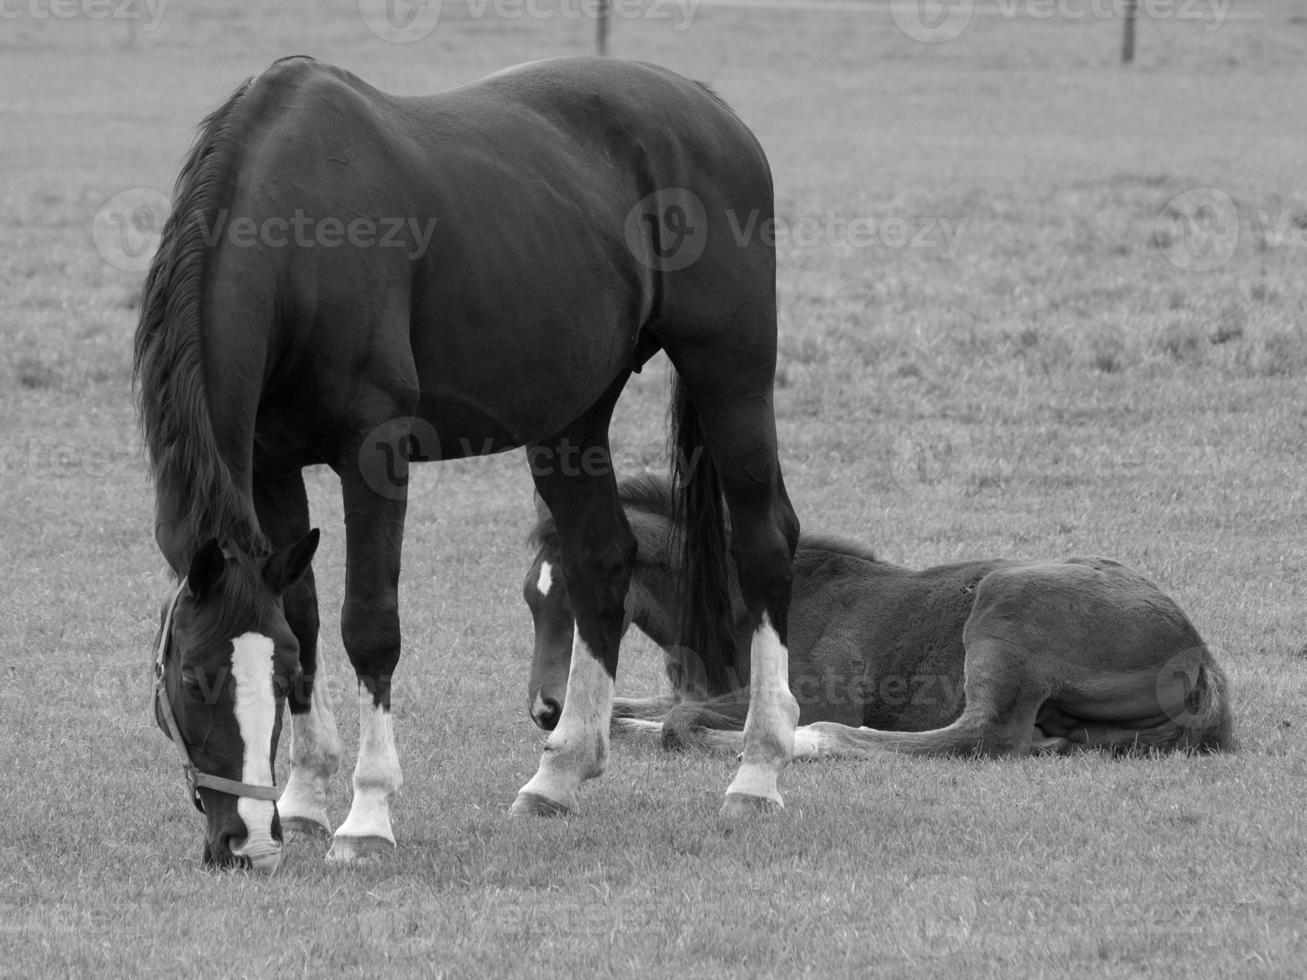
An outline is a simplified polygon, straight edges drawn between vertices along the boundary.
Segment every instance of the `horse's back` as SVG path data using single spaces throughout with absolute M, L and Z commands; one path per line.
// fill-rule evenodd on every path
M 435 455 L 446 458 L 503 450 L 553 435 L 599 399 L 615 379 L 658 348 L 685 341 L 681 323 L 702 331 L 729 330 L 762 371 L 774 358 L 774 257 L 762 240 L 738 243 L 726 222 L 771 217 L 771 179 L 765 156 L 746 126 L 707 89 L 664 68 L 607 59 L 575 58 L 532 63 L 435 95 L 395 97 L 338 68 L 297 57 L 271 65 L 249 88 L 228 229 L 235 235 L 237 216 L 260 228 L 258 247 L 219 247 L 214 278 L 235 332 L 279 318 L 278 339 L 297 376 L 282 378 L 282 390 L 317 402 L 312 413 L 327 424 L 367 403 L 399 406 L 435 427 Z M 689 234 L 693 268 L 664 269 L 654 250 L 670 247 L 645 212 Z M 268 227 L 284 246 L 268 247 Z

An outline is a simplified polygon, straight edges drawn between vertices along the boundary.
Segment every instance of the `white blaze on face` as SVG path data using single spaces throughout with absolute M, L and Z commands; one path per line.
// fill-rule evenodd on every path
M 233 640 L 232 673 L 235 684 L 235 713 L 244 747 L 241 781 L 251 785 L 272 786 L 271 746 L 276 717 L 273 671 L 274 642 L 268 637 L 254 633 L 247 633 Z M 253 858 L 279 847 L 272 839 L 273 802 L 240 797 L 236 808 L 247 829 L 248 838 L 234 847 L 232 852 Z
M 553 584 L 552 567 L 550 563 L 546 561 L 542 561 L 540 567 L 540 571 L 536 586 L 537 590 L 542 598 L 547 596 Z

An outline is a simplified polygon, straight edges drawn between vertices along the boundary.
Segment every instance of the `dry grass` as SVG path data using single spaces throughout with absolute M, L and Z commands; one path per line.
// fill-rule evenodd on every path
M 1094 757 L 990 763 L 904 761 L 795 767 L 785 778 L 789 810 L 776 820 L 730 829 L 713 816 L 732 764 L 617 745 L 610 774 L 587 789 L 583 813 L 565 822 L 509 822 L 505 808 L 537 762 L 536 737 L 523 711 L 529 620 L 518 596 L 531 494 L 519 454 L 423 470 L 411 514 L 402 597 L 407 645 L 397 689 L 397 726 L 407 779 L 396 820 L 402 850 L 379 867 L 332 869 L 301 845 L 271 882 L 199 871 L 199 829 L 165 743 L 146 714 L 149 642 L 164 585 L 129 397 L 129 350 L 140 278 L 110 269 L 91 246 L 90 221 L 103 200 L 131 186 L 168 188 L 194 122 L 238 81 L 281 54 L 306 50 L 394 91 L 433 91 L 519 60 L 587 50 L 590 24 L 562 19 L 478 20 L 452 1 L 425 43 L 398 48 L 370 37 L 350 3 L 176 3 L 131 52 L 120 24 L 5 20 L 0 75 L 6 138 L 0 152 L 0 533 L 6 548 L 0 640 L 0 942 L 3 974 L 491 974 L 1139 976 L 1292 975 L 1304 956 L 1303 738 L 1304 656 L 1307 292 L 1302 249 L 1269 242 L 1265 219 L 1304 214 L 1299 93 L 1307 29 L 1285 4 L 1241 4 L 1249 18 L 1221 26 L 1144 21 L 1134 70 L 1115 64 L 1118 24 L 978 17 L 960 40 L 930 47 L 906 40 L 885 14 L 698 8 L 688 32 L 650 21 L 616 24 L 615 53 L 663 62 L 714 84 L 758 131 L 773 160 L 782 218 L 892 218 L 962 228 L 957 249 L 821 245 L 781 251 L 782 357 L 778 406 L 787 479 L 806 526 L 861 537 L 890 559 L 916 565 L 982 555 L 1109 554 L 1140 567 L 1179 598 L 1230 669 L 1243 748 L 1235 757 L 1115 762 Z M 1201 186 L 1221 189 L 1236 203 L 1241 229 L 1232 259 L 1210 273 L 1187 272 L 1167 261 L 1168 201 Z M 628 472 L 660 461 L 666 380 L 658 363 L 632 384 L 615 424 L 614 445 Z M 325 620 L 340 606 L 342 533 L 334 480 L 315 472 L 309 489 L 326 540 L 317 563 Z M 327 628 L 326 651 L 348 744 L 354 727 L 339 641 Z M 621 686 L 643 692 L 657 682 L 647 645 L 631 644 Z M 348 805 L 347 775 L 331 800 L 337 820 Z

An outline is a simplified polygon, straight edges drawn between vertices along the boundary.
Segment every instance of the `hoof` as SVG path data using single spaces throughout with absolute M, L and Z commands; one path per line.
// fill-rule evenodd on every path
M 284 838 L 287 842 L 308 841 L 320 841 L 328 839 L 333 835 L 331 829 L 327 822 L 305 817 L 289 817 L 281 820 Z
M 521 791 L 517 796 L 510 810 L 510 816 L 560 817 L 568 815 L 571 811 L 569 807 L 533 792 Z
M 393 841 L 377 836 L 350 837 L 337 834 L 333 839 L 331 847 L 327 855 L 327 861 L 346 863 L 380 860 L 389 856 L 395 851 L 396 847 Z
M 720 810 L 720 817 L 730 820 L 737 820 L 748 819 L 759 814 L 771 814 L 776 813 L 783 809 L 783 804 L 780 800 L 740 793 L 728 793 Z

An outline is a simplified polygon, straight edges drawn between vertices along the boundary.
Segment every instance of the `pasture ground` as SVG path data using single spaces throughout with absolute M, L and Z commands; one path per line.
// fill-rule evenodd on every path
M 590 51 L 591 22 L 559 15 L 505 19 L 447 0 L 436 31 L 415 45 L 384 44 L 364 28 L 353 0 L 252 5 L 176 0 L 130 50 L 122 21 L 41 19 L 36 1 L 0 23 L 0 610 L 0 975 L 480 975 L 1295 976 L 1307 954 L 1307 748 L 1304 744 L 1307 419 L 1307 191 L 1303 170 L 1307 25 L 1291 3 L 1248 2 L 1227 22 L 1144 19 L 1134 68 L 1119 66 L 1117 20 L 978 16 L 958 40 L 927 46 L 899 32 L 883 4 L 856 11 L 699 7 L 686 31 L 652 18 L 615 23 L 613 53 L 664 63 L 712 83 L 758 132 L 774 163 L 780 219 L 818 241 L 782 245 L 779 412 L 785 474 L 805 526 L 871 542 L 886 559 L 917 566 L 975 556 L 1112 555 L 1145 571 L 1188 610 L 1231 674 L 1242 751 L 1230 757 L 1113 761 L 1093 756 L 1005 762 L 885 760 L 792 767 L 783 780 L 789 809 L 775 819 L 724 827 L 714 816 L 734 763 L 615 743 L 610 769 L 568 821 L 509 821 L 505 810 L 536 765 L 539 741 L 524 712 L 530 621 L 519 595 L 532 497 L 521 454 L 426 469 L 415 480 L 402 593 L 406 651 L 396 689 L 396 725 L 405 772 L 394 860 L 363 868 L 326 867 L 320 846 L 296 845 L 274 880 L 202 872 L 199 830 L 171 750 L 148 714 L 150 643 L 168 583 L 151 536 L 152 506 L 130 406 L 130 348 L 141 276 L 112 269 L 92 247 L 91 219 L 108 197 L 134 187 L 169 189 L 195 122 L 243 78 L 285 53 L 313 53 L 394 92 L 432 92 L 524 59 Z M 313 473 L 326 660 L 350 764 L 355 741 L 352 687 L 336 630 L 343 534 L 334 477 Z M 1199 187 L 1227 193 L 1239 216 L 1234 256 L 1208 273 L 1179 268 L 1168 201 Z M 613 435 L 624 474 L 662 466 L 665 370 L 655 363 L 629 387 Z M 934 247 L 902 247 L 882 225 L 874 243 L 847 246 L 831 217 L 935 228 Z M 648 644 L 629 642 L 619 688 L 649 693 L 659 682 Z M 349 771 L 337 779 L 330 811 L 344 818 Z M 941 247 L 944 223 L 962 231 L 955 250 Z

